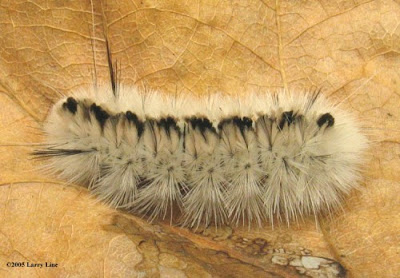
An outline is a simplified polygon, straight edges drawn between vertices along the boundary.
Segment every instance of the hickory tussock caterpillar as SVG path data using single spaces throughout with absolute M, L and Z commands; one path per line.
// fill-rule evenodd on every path
M 333 105 L 317 92 L 309 93 L 283 91 L 277 94 L 247 94 L 241 98 L 217 94 L 201 98 L 186 96 L 169 96 L 155 92 L 139 92 L 137 88 L 120 87 L 117 91 L 114 87 L 97 89 L 82 89 L 56 103 L 49 114 L 45 127 L 47 138 L 46 147 L 35 152 L 40 157 L 48 158 L 47 168 L 70 182 L 85 183 L 96 196 L 116 208 L 128 209 L 151 218 L 160 217 L 165 218 L 175 206 L 181 210 L 183 225 L 193 227 L 201 225 L 235 223 L 271 221 L 276 217 L 290 221 L 300 216 L 329 211 L 339 206 L 343 197 L 356 187 L 360 176 L 359 171 L 363 151 L 368 142 L 352 116 Z

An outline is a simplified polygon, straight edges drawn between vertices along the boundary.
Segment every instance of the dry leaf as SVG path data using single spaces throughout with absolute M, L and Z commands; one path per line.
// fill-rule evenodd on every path
M 124 0 L 120 1 L 96 0 L 88 1 L 0 0 L 0 128 L 1 132 L 0 145 L 0 277 L 159 277 L 296 277 L 302 274 L 313 277 L 338 277 L 346 275 L 356 277 L 396 277 L 399 273 L 400 231 L 400 171 L 399 111 L 400 95 L 400 4 L 395 1 L 306 1 L 296 0 L 274 1 L 182 1 Z M 244 94 L 251 90 L 322 87 L 324 92 L 353 112 L 364 122 L 373 143 L 365 167 L 365 183 L 362 191 L 351 195 L 343 211 L 332 217 L 319 219 L 320 228 L 312 218 L 290 226 L 247 230 L 247 228 L 193 231 L 170 226 L 161 222 L 152 225 L 134 216 L 111 209 L 93 199 L 84 188 L 67 186 L 37 172 L 37 162 L 30 160 L 29 155 L 35 143 L 41 142 L 40 128 L 48 110 L 55 101 L 80 86 L 93 84 L 94 71 L 99 82 L 108 82 L 105 40 L 107 36 L 113 57 L 120 62 L 121 83 L 150 87 L 172 93 L 206 94 L 216 91 Z M 58 267 L 27 267 L 26 263 L 46 263 L 56 263 Z M 25 262 L 25 267 L 8 267 L 7 262 Z

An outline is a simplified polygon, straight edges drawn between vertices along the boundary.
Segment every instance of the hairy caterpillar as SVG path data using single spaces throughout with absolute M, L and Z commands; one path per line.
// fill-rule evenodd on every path
M 186 96 L 169 96 L 155 92 L 140 92 L 136 87 L 83 88 L 56 103 L 52 109 L 45 125 L 47 140 L 45 147 L 35 151 L 36 156 L 48 158 L 47 169 L 70 182 L 87 184 L 92 193 L 115 208 L 127 209 L 142 215 L 148 215 L 150 219 L 172 215 L 172 208 L 178 208 L 181 212 L 181 225 L 195 227 L 201 225 L 254 222 L 272 221 L 275 217 L 289 221 L 305 215 L 316 215 L 323 211 L 331 211 L 339 206 L 343 197 L 356 187 L 360 176 L 360 166 L 367 141 L 353 117 L 328 101 L 318 92 L 291 92 L 285 91 L 275 94 L 248 94 L 238 97 L 217 94 L 201 98 Z

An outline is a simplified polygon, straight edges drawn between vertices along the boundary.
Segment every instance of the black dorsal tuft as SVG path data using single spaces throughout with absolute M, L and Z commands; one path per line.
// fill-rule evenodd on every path
M 232 117 L 221 120 L 221 121 L 218 125 L 218 129 L 222 129 L 224 125 L 233 123 L 236 126 L 243 132 L 244 130 L 252 127 L 253 122 L 250 118 L 246 117 L 243 117 L 241 118 L 237 116 L 233 117 Z
M 321 127 L 325 124 L 327 124 L 327 127 L 330 127 L 334 125 L 335 120 L 333 116 L 330 113 L 326 113 L 321 116 L 320 117 L 317 121 L 318 126 Z
M 170 136 L 170 133 L 171 129 L 175 129 L 180 135 L 180 131 L 177 125 L 177 123 L 175 119 L 169 116 L 165 118 L 161 118 L 158 122 L 158 125 L 165 130 L 168 136 Z
M 295 120 L 296 119 L 296 115 L 293 112 L 293 110 L 291 111 L 287 111 L 282 113 L 282 116 L 279 124 L 279 128 L 281 131 L 284 127 L 286 122 L 289 127 Z
M 215 132 L 215 128 L 213 127 L 211 122 L 208 118 L 202 117 L 192 117 L 187 120 L 190 122 L 190 123 L 193 129 L 199 128 L 197 129 L 199 129 L 201 133 L 203 133 L 207 130 L 209 130 L 213 132 Z
M 110 116 L 108 113 L 99 106 L 97 106 L 94 102 L 90 107 L 90 111 L 93 112 L 98 122 L 100 123 L 101 127 L 103 127 L 106 121 Z
M 64 103 L 63 103 L 62 107 L 65 109 L 69 110 L 72 114 L 75 114 L 77 110 L 77 108 L 78 102 L 72 97 L 68 97 L 66 102 Z
M 138 136 L 139 137 L 141 136 L 144 130 L 144 126 L 143 122 L 140 121 L 136 114 L 132 113 L 131 111 L 127 111 L 125 114 L 126 118 L 129 122 L 134 123 L 136 127 Z

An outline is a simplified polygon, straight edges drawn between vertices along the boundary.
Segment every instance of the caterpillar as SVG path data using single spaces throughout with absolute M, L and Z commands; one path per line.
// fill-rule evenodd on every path
M 319 92 L 283 91 L 276 93 L 250 93 L 239 96 L 215 94 L 204 97 L 184 95 L 173 96 L 149 90 L 140 91 L 137 87 L 80 88 L 71 95 L 58 101 L 51 110 L 44 126 L 47 142 L 33 153 L 38 157 L 47 159 L 46 170 L 72 183 L 85 184 L 94 195 L 114 208 L 128 210 L 140 215 L 145 215 L 150 219 L 171 217 L 177 209 L 180 216 L 179 224 L 188 227 L 234 224 L 273 222 L 275 218 L 289 222 L 308 215 L 315 215 L 341 207 L 342 199 L 358 186 L 364 151 L 369 143 L 362 132 L 358 122 L 353 116 L 332 103 Z

